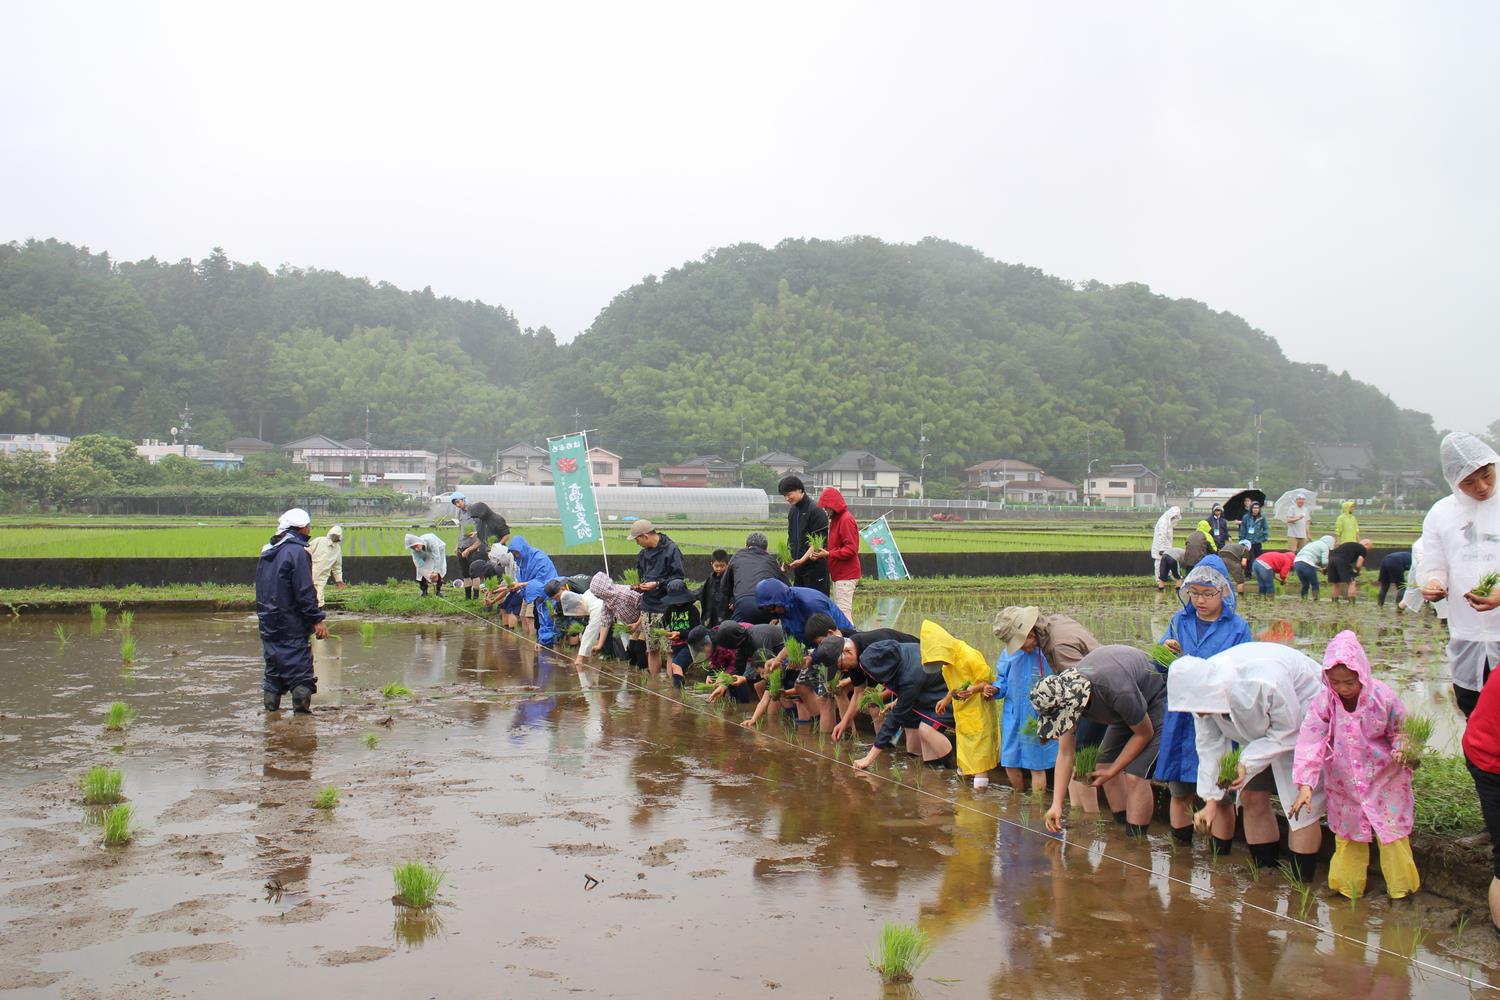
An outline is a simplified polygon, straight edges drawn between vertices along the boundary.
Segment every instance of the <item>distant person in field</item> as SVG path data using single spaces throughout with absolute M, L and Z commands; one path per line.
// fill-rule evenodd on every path
M 511 533 L 504 517 L 496 513 L 484 502 L 470 502 L 464 493 L 456 492 L 451 496 L 451 503 L 459 510 L 461 518 L 472 522 L 480 539 L 488 546 L 492 541 L 503 538 Z
M 776 558 L 768 550 L 768 539 L 764 533 L 757 531 L 747 535 L 745 546 L 730 557 L 724 580 L 724 588 L 730 596 L 732 620 L 754 624 L 770 622 L 770 618 L 761 612 L 755 596 L 757 585 L 763 580 L 775 580 L 783 584 L 788 582 Z
M 826 542 L 829 526 L 827 514 L 806 493 L 802 480 L 794 475 L 787 475 L 779 482 L 778 490 L 789 505 L 788 518 L 788 541 L 792 558 L 790 585 L 819 591 L 826 596 L 831 592 L 827 556 L 816 554 L 824 550 L 814 548 L 811 543 L 812 536 L 821 536 Z
M 727 588 L 727 574 L 729 563 L 729 555 L 725 549 L 715 549 L 711 555 L 710 574 L 705 580 L 698 594 L 703 626 L 711 630 L 723 621 L 729 618 L 732 595 Z
M 464 529 L 457 546 L 460 570 L 463 575 L 464 595 L 466 599 L 473 599 L 483 585 L 483 578 L 475 576 L 471 567 L 487 564 L 489 554 L 489 547 L 479 533 L 474 522 L 468 522 Z
M 1398 607 L 1404 598 L 1406 587 L 1406 577 L 1412 566 L 1412 552 L 1408 550 L 1388 554 L 1382 560 L 1379 567 L 1377 605 L 1382 609 L 1385 605 L 1388 593 L 1393 586 L 1397 589 L 1396 599 Z
M 1290 551 L 1274 551 L 1264 553 L 1250 565 L 1257 583 L 1258 594 L 1262 596 L 1274 596 L 1277 579 L 1284 584 L 1292 571 L 1296 554 Z
M 1356 505 L 1353 500 L 1342 503 L 1342 512 L 1336 520 L 1335 529 L 1335 536 L 1336 544 L 1358 541 L 1360 537 L 1358 521 L 1354 513 Z
M 345 586 L 342 569 L 342 527 L 334 524 L 325 536 L 312 540 L 308 547 L 312 565 L 312 572 L 318 605 L 323 607 L 325 588 L 330 574 L 338 587 L 342 590 Z
M 818 507 L 826 512 L 828 519 L 828 532 L 825 544 L 821 550 L 826 561 L 828 575 L 831 581 L 831 599 L 847 617 L 852 617 L 854 595 L 861 573 L 859 554 L 860 537 L 856 523 L 841 492 L 837 488 L 829 487 L 823 490 L 818 499 Z
M 1163 563 L 1163 555 L 1174 546 L 1174 533 L 1181 516 L 1180 507 L 1171 506 L 1158 519 L 1154 528 L 1150 551 L 1153 562 L 1153 576 L 1157 583 L 1157 587 L 1160 591 L 1165 588 L 1165 579 Z
M 1294 552 L 1299 552 L 1303 546 L 1307 544 L 1309 537 L 1310 516 L 1306 509 L 1306 497 L 1299 494 L 1294 501 L 1294 506 L 1286 518 L 1287 532 L 1287 538 Z
M 1500 587 L 1490 588 L 1487 593 L 1475 593 L 1485 575 L 1500 570 L 1500 495 L 1496 486 L 1496 452 L 1476 436 L 1461 431 L 1445 435 L 1440 445 L 1440 465 L 1453 493 L 1437 501 L 1425 517 L 1420 542 L 1420 569 L 1411 582 L 1426 600 L 1436 603 L 1447 598 L 1449 636 L 1448 653 L 1456 704 L 1466 717 L 1471 715 L 1492 671 L 1500 664 Z M 1499 898 L 1491 888 L 1492 907 Z
M 1334 542 L 1333 535 L 1326 535 L 1307 543 L 1297 550 L 1293 566 L 1301 585 L 1300 598 L 1306 599 L 1310 590 L 1314 601 L 1319 600 L 1320 582 L 1320 572 L 1326 569 Z
M 405 547 L 409 552 L 414 563 L 415 575 L 422 595 L 426 597 L 430 585 L 434 586 L 436 595 L 441 597 L 442 586 L 447 570 L 446 543 L 434 533 L 427 533 L 420 536 L 407 532 L 404 542 Z
M 310 714 L 310 701 L 317 688 L 310 638 L 327 639 L 328 632 L 313 583 L 311 559 L 308 553 L 310 517 L 302 508 L 293 508 L 281 515 L 274 535 L 262 549 L 256 571 L 256 609 L 265 663 L 263 681 L 264 708 L 270 712 L 279 711 L 283 694 L 290 692 L 295 714 Z
M 1210 516 L 1207 520 L 1210 527 L 1212 537 L 1217 548 L 1222 548 L 1228 540 L 1229 532 L 1229 524 L 1224 515 L 1224 506 L 1219 503 L 1215 503 L 1212 508 Z
M 1354 603 L 1356 597 L 1357 577 L 1363 567 L 1371 546 L 1368 539 L 1339 543 L 1330 550 L 1327 566 L 1327 575 L 1331 584 L 1332 600 L 1336 602 L 1342 596 L 1350 603 Z
M 1247 548 L 1242 542 L 1232 541 L 1221 546 L 1217 554 L 1224 564 L 1237 594 L 1243 594 L 1246 575 L 1250 557 Z
M 1240 521 L 1239 541 L 1248 546 L 1252 561 L 1259 558 L 1268 539 L 1268 523 L 1263 511 L 1262 504 L 1258 501 L 1252 501 L 1248 511 Z

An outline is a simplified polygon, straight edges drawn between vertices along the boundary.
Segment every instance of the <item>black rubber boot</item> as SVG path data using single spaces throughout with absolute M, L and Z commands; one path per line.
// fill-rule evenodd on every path
M 311 714 L 310 704 L 312 695 L 311 689 L 305 686 L 298 686 L 291 691 L 294 714 Z
M 1212 851 L 1215 856 L 1226 856 L 1231 853 L 1233 845 L 1233 838 L 1223 838 L 1215 836 L 1212 839 L 1213 844 Z
M 267 712 L 275 712 L 280 710 L 281 694 L 268 691 L 263 691 L 263 699 L 264 707 Z
M 1126 825 L 1126 810 L 1120 810 L 1112 813 L 1113 818 L 1115 823 L 1119 825 Z
M 424 579 L 418 581 L 421 595 L 425 597 L 428 593 L 428 581 Z
M 1316 872 L 1317 853 L 1306 853 L 1290 852 L 1290 863 L 1299 880 L 1305 884 L 1309 885 L 1313 883 Z
M 1279 843 L 1274 841 L 1270 843 L 1247 845 L 1248 850 L 1257 867 L 1264 869 L 1275 868 L 1279 866 L 1280 856 L 1280 848 Z
M 1172 837 L 1180 844 L 1189 845 L 1192 843 L 1194 830 L 1192 824 L 1181 827 L 1171 827 Z
M 1144 838 L 1148 832 L 1149 824 L 1135 824 L 1127 821 L 1124 825 L 1127 837 L 1134 838 Z

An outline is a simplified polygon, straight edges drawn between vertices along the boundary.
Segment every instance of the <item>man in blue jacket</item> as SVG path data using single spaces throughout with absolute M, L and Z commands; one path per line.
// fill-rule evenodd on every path
M 309 714 L 312 694 L 316 692 L 316 680 L 309 635 L 323 640 L 328 636 L 324 613 L 317 601 L 308 549 L 311 516 L 302 508 L 294 508 L 281 515 L 276 532 L 262 550 L 256 572 L 256 607 L 265 661 L 263 688 L 266 711 L 279 711 L 282 695 L 290 690 L 295 714 Z

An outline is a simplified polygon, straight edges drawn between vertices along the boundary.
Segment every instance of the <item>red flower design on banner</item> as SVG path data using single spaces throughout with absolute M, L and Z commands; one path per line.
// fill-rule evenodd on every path
M 570 474 L 576 472 L 578 466 L 577 459 L 573 458 L 560 458 L 557 463 L 559 471 L 565 474 Z
M 871 546 L 876 546 L 885 544 L 886 539 L 882 536 L 877 536 L 869 539 Z

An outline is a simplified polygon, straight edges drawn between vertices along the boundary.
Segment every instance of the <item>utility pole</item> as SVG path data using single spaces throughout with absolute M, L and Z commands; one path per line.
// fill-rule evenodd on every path
M 927 423 L 921 423 L 919 433 L 919 497 L 925 501 L 925 461 L 928 456 L 925 452 L 925 446 L 928 440 L 925 433 Z
M 182 455 L 187 458 L 188 452 L 188 444 L 191 427 L 191 411 L 189 406 L 185 403 L 179 417 L 180 424 L 179 428 L 174 428 L 174 433 L 180 433 L 182 448 Z
M 1168 453 L 1168 443 L 1172 436 L 1163 431 L 1162 437 L 1163 459 L 1163 476 L 1169 468 Z
M 573 415 L 575 427 L 574 429 L 574 433 L 578 432 L 581 425 L 581 414 L 576 407 Z
M 1261 420 L 1261 412 L 1257 411 L 1255 418 L 1256 453 L 1255 479 L 1252 485 L 1258 488 L 1261 474 L 1261 435 L 1262 431 Z

